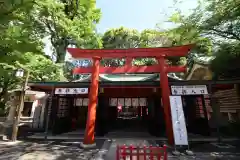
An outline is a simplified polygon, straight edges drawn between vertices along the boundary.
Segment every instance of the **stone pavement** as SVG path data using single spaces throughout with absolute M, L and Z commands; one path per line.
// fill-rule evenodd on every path
M 41 141 L 31 141 L 20 142 L 15 144 L 11 143 L 6 143 L 0 142 L 0 160 L 104 160 L 115 160 L 116 156 L 115 154 L 117 145 L 124 145 L 122 144 L 139 146 L 148 145 L 161 145 L 165 143 L 163 141 L 151 140 L 147 140 L 136 138 L 132 138 L 130 139 L 109 139 L 101 140 L 97 139 L 96 142 L 97 146 L 96 149 L 91 149 L 85 150 L 80 148 L 80 142 L 78 141 Z M 220 145 L 213 143 L 197 143 L 195 142 L 190 145 L 192 151 L 196 154 L 193 156 L 188 156 L 182 153 L 181 156 L 173 156 L 169 148 L 168 160 L 240 160 L 240 143 L 236 141 L 222 145 Z
M 97 149 L 103 145 L 103 141 L 97 141 L 97 148 L 95 149 L 91 149 L 85 150 L 80 148 L 80 143 L 78 142 L 51 141 L 45 142 L 41 141 L 43 142 L 21 142 L 17 144 L 0 143 L 0 159 L 3 160 L 87 160 L 96 159 L 94 158 L 100 149 Z

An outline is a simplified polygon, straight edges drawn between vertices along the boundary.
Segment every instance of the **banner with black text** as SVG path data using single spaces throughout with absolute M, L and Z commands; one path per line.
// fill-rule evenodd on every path
M 170 104 L 171 110 L 172 124 L 173 128 L 174 136 L 175 145 L 188 145 L 188 138 L 186 126 L 184 113 L 183 110 L 182 101 L 181 96 L 170 96 Z

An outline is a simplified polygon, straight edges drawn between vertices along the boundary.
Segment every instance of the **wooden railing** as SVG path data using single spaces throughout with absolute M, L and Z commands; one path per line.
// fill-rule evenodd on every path
M 165 144 L 163 147 L 149 146 L 137 147 L 132 145 L 128 146 L 125 145 L 121 146 L 117 146 L 116 156 L 116 160 L 167 160 L 167 147 Z

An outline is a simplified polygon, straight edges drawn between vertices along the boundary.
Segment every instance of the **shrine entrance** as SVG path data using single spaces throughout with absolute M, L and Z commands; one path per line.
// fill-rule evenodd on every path
M 145 48 L 123 49 L 115 49 L 111 50 L 93 49 L 68 48 L 68 52 L 72 55 L 73 58 L 89 59 L 90 57 L 93 61 L 93 67 L 82 67 L 73 69 L 73 74 L 91 74 L 91 83 L 89 96 L 88 115 L 86 127 L 85 131 L 84 144 L 87 145 L 91 145 L 95 144 L 94 132 L 95 130 L 96 113 L 97 107 L 99 83 L 99 74 L 102 73 L 106 74 L 131 73 L 160 73 L 160 82 L 161 94 L 162 102 L 164 113 L 165 123 L 167 136 L 168 138 L 169 144 L 173 144 L 174 142 L 171 116 L 169 95 L 170 97 L 170 91 L 168 82 L 168 78 L 167 74 L 170 72 L 185 72 L 186 68 L 183 66 L 169 66 L 166 62 L 167 57 L 182 57 L 186 56 L 192 47 L 192 45 L 186 45 L 184 46 L 180 46 L 165 48 Z M 103 58 L 114 58 L 125 59 L 126 63 L 123 67 L 100 67 L 100 60 Z M 133 66 L 132 62 L 134 58 L 155 58 L 158 64 L 150 66 Z
M 146 102 L 146 98 L 110 98 L 110 105 L 109 110 L 111 110 L 111 120 L 109 124 L 109 132 L 115 132 L 121 130 L 121 131 L 130 132 L 148 132 L 148 107 Z

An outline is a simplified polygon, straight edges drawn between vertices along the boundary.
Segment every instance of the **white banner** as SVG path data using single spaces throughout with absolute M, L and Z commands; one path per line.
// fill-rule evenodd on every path
M 146 106 L 147 103 L 145 102 L 147 101 L 146 98 L 140 98 L 139 101 L 139 106 Z
M 131 106 L 131 98 L 125 98 L 125 106 Z
M 188 138 L 186 126 L 184 112 L 183 113 L 182 101 L 181 96 L 170 96 L 170 103 L 172 119 L 172 123 L 174 135 L 175 145 L 188 145 Z
M 132 98 L 132 106 L 137 106 L 135 107 L 139 106 L 139 103 L 138 98 Z
M 185 86 L 171 86 L 171 89 L 172 95 L 203 95 L 208 94 L 207 86 L 205 85 L 189 85 Z
M 110 98 L 110 106 L 117 106 L 118 103 L 117 98 Z
M 56 88 L 55 90 L 55 94 L 88 94 L 88 88 Z
M 89 99 L 88 98 L 84 98 L 83 101 L 83 106 L 88 106 L 89 102 Z
M 118 104 L 116 105 L 120 106 L 124 106 L 124 98 L 118 98 Z
M 83 104 L 83 98 L 75 98 L 75 106 L 82 106 Z

